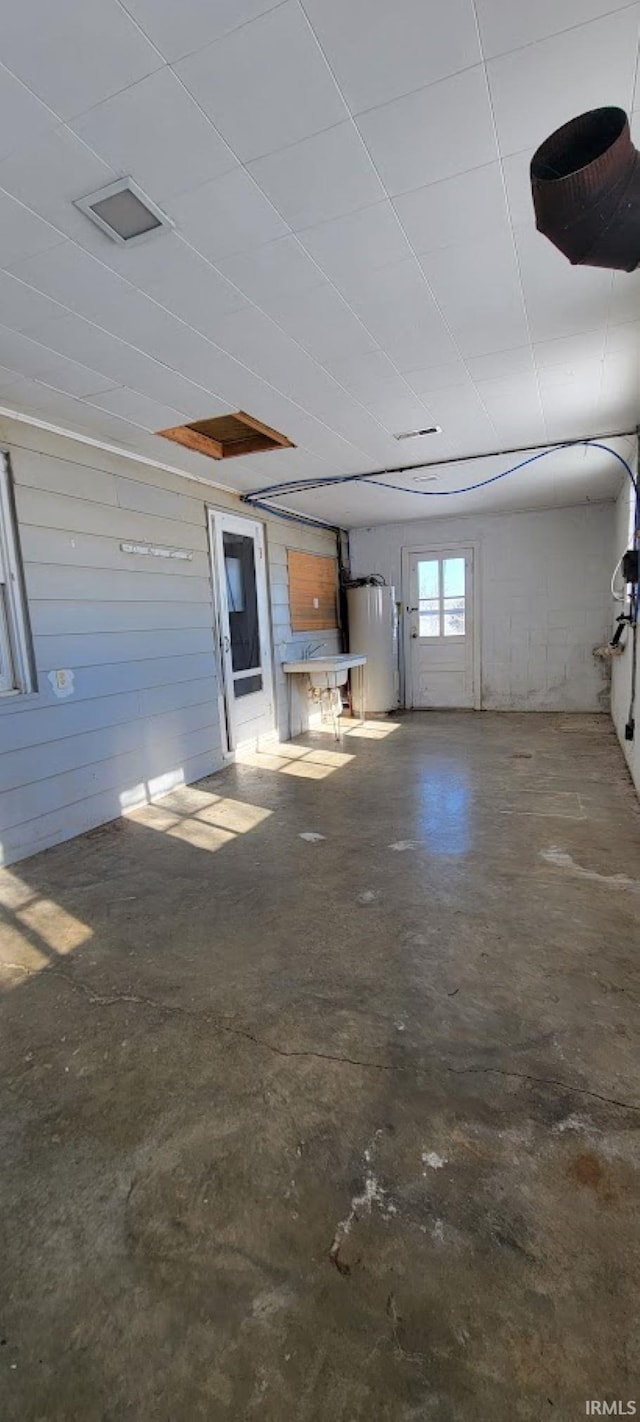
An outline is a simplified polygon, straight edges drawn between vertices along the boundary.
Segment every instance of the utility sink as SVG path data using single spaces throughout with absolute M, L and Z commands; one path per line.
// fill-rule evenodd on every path
M 312 657 L 283 663 L 283 671 L 289 675 L 303 675 L 308 677 L 312 687 L 322 690 L 333 689 L 346 684 L 350 669 L 365 666 L 367 659 L 366 655 L 352 653 Z

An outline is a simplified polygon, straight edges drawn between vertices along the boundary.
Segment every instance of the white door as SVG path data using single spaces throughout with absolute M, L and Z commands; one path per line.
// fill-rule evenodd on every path
M 263 529 L 261 524 L 244 518 L 210 511 L 210 533 L 224 689 L 224 710 L 228 748 L 231 752 L 241 745 L 274 735 L 275 729 L 274 701 L 270 638 L 270 626 Z
M 473 708 L 475 699 L 474 670 L 473 548 L 411 552 L 407 555 L 405 566 L 406 577 L 405 598 L 406 630 L 407 706 L 417 708 Z

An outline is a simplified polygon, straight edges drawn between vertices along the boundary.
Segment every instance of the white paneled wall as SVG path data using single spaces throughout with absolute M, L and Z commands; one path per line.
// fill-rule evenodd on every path
M 608 709 L 607 671 L 592 656 L 593 647 L 609 637 L 611 556 L 615 505 L 611 503 L 546 511 L 458 518 L 440 518 L 354 530 L 350 537 L 353 576 L 380 573 L 400 590 L 402 548 L 435 550 L 457 544 L 475 545 L 479 563 L 479 591 L 481 698 L 482 709 L 503 710 L 595 711 Z
M 627 629 L 623 635 L 625 648 L 621 657 L 612 660 L 612 718 L 636 789 L 640 797 L 640 638 L 636 650 L 637 663 L 636 676 L 637 689 L 635 712 L 635 735 L 632 741 L 625 740 L 625 726 L 629 718 L 631 695 L 633 647 L 631 632 Z M 615 506 L 615 524 L 612 569 L 623 551 L 632 546 L 631 533 L 633 522 L 632 507 L 633 501 L 630 481 L 626 480 Z M 617 602 L 614 606 L 614 619 L 623 609 Z
M 202 485 L 24 425 L 2 421 L 0 436 L 10 453 L 39 688 L 33 695 L 0 699 L 0 862 L 11 862 L 106 821 L 178 783 L 195 781 L 222 765 L 218 681 L 205 505 L 238 509 L 238 499 Z M 328 555 L 335 552 L 334 536 L 267 518 L 267 540 L 274 629 L 278 731 L 283 739 L 289 735 L 287 693 L 280 664 L 292 639 L 289 625 L 286 550 L 289 545 Z M 189 561 L 130 555 L 119 548 L 122 541 L 164 544 L 189 551 Z M 60 697 L 49 674 L 61 669 L 72 673 L 72 694 Z M 306 702 L 300 701 L 294 730 L 305 726 Z M 302 646 L 312 636 L 294 639 Z M 336 634 L 325 634 L 335 647 Z

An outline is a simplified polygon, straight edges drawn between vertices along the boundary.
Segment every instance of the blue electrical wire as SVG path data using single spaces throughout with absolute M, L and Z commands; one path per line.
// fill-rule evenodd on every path
M 245 502 L 289 521 L 300 521 L 316 527 L 337 531 L 336 526 L 307 515 L 298 515 L 273 508 L 262 500 L 282 494 L 290 495 L 308 490 L 349 483 L 363 483 L 425 498 L 442 498 L 460 495 L 486 487 L 530 465 L 563 449 L 584 447 L 598 449 L 611 455 L 623 468 L 631 481 L 636 497 L 636 530 L 640 533 L 640 497 L 637 481 L 629 464 L 621 454 L 610 446 L 600 441 L 586 439 L 546 448 L 497 474 L 469 485 L 447 490 L 415 490 L 383 480 L 376 475 L 339 475 L 268 486 L 244 497 Z

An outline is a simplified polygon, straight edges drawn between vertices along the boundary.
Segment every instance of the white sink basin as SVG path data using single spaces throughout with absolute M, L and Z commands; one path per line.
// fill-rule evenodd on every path
M 347 680 L 349 670 L 354 667 L 360 667 L 366 664 L 367 656 L 348 653 L 307 658 L 283 663 L 283 671 L 289 675 L 304 675 L 310 679 L 311 686 L 320 689 L 332 689 L 344 685 Z

